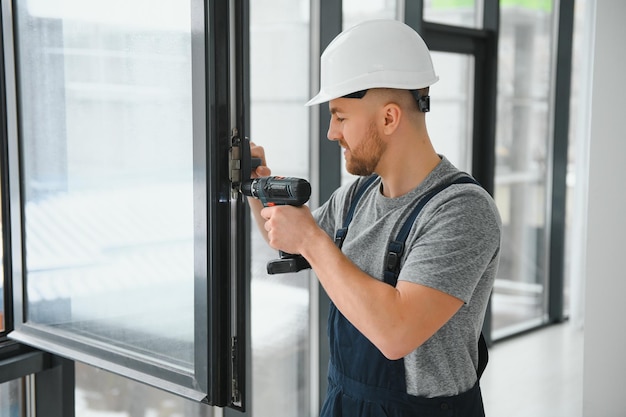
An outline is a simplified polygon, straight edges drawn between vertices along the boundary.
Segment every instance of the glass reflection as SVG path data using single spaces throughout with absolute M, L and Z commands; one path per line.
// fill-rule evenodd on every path
M 57 327 L 101 342 L 123 352 L 145 353 L 181 368 L 193 369 L 193 232 L 190 7 L 188 2 L 162 1 L 152 7 L 140 1 L 67 1 L 35 0 L 16 3 L 18 38 L 19 87 L 23 154 L 26 279 L 28 294 L 28 320 L 32 323 Z
M 0 417 L 13 417 L 24 416 L 26 413 L 23 406 L 24 402 L 24 378 L 19 378 L 14 380 L 0 384 Z
M 222 413 L 214 413 L 215 408 L 189 400 L 118 375 L 77 362 L 75 365 L 76 369 L 75 416 L 80 417 L 211 417 L 217 414 L 222 417 Z
M 471 173 L 472 139 L 473 102 L 474 56 L 439 52 L 432 52 L 433 65 L 440 80 L 430 87 L 431 105 L 431 110 L 426 116 L 426 121 L 430 137 L 437 152 L 444 155 L 458 168 Z
M 496 162 L 495 195 L 503 221 L 502 255 L 493 298 L 493 337 L 498 338 L 541 324 L 546 321 L 547 243 L 546 219 L 548 186 L 547 182 L 550 175 L 550 165 L 549 161 L 551 105 L 550 93 L 552 80 L 552 49 L 554 28 L 551 2 L 521 4 L 504 6 L 501 10 L 501 28 L 499 44 L 498 117 L 496 136 Z
M 457 26 L 461 26 L 473 28 L 482 28 L 483 5 L 483 1 L 479 0 L 424 0 L 423 7 L 423 15 L 425 21 L 450 25 Z

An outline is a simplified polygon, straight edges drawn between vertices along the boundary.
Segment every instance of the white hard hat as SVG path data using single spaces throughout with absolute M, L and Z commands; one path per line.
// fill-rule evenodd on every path
M 397 20 L 373 20 L 361 23 L 341 33 L 330 43 L 321 56 L 321 85 L 319 93 L 308 102 L 307 106 L 318 104 L 359 91 L 374 88 L 392 88 L 410 90 L 425 88 L 435 83 L 439 79 L 435 73 L 429 51 L 422 38 L 409 26 Z

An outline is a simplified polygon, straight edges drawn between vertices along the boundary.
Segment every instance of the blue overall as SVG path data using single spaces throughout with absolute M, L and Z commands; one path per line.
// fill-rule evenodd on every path
M 483 403 L 478 382 L 468 391 L 455 396 L 430 398 L 414 396 L 407 394 L 404 359 L 392 360 L 385 358 L 379 350 L 345 318 L 341 312 L 331 302 L 328 323 L 328 333 L 330 344 L 330 359 L 328 373 L 328 387 L 327 396 L 321 411 L 321 417 L 371 417 L 399 417 L 403 416 L 444 417 L 484 417 Z M 365 183 L 357 192 L 349 210 L 342 229 L 337 230 L 336 244 L 341 247 L 358 200 L 373 180 Z M 402 254 L 403 247 L 387 258 L 387 266 L 384 281 L 390 285 L 395 286 L 399 269 L 397 260 Z M 411 225 L 419 211 L 433 195 L 445 187 L 441 187 L 423 198 L 405 224 L 407 235 Z M 406 238 L 401 230 L 398 238 L 390 244 L 389 250 L 393 252 L 393 243 Z M 486 361 L 483 356 L 479 362 Z M 486 351 L 481 351 L 481 355 L 485 355 Z M 478 366 L 484 368 L 485 363 Z

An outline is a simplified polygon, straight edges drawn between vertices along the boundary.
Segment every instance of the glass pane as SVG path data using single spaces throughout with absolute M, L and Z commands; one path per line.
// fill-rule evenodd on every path
M 24 387 L 23 378 L 18 379 L 3 383 L 0 384 L 0 417 L 20 417 L 25 416 L 25 411 L 23 407 L 24 399 Z
M 347 29 L 362 21 L 374 19 L 398 19 L 397 0 L 343 0 L 342 6 L 343 16 L 343 30 Z
M 309 130 L 308 109 L 304 105 L 309 99 L 309 1 L 254 0 L 250 5 L 251 140 L 265 148 L 269 166 L 274 174 L 309 179 Z M 310 281 L 306 272 L 296 274 L 268 275 L 266 271 L 267 262 L 278 257 L 278 253 L 268 246 L 254 226 L 251 237 L 252 254 L 251 311 L 252 354 L 252 415 L 279 417 L 306 416 L 311 414 L 311 356 L 309 332 L 310 313 L 309 309 Z M 277 117 L 289 127 L 277 129 Z M 276 53 L 277 47 L 290 53 Z
M 482 28 L 483 4 L 483 0 L 424 0 L 423 16 L 425 21 L 444 24 L 474 28 Z M 507 3 L 505 1 L 500 3 Z
M 77 362 L 75 366 L 76 378 L 75 403 L 75 417 L 199 417 L 210 417 L 214 415 L 214 408 L 201 403 L 195 402 L 126 378 Z
M 552 10 L 519 5 L 501 8 L 501 28 L 499 46 L 498 113 L 497 133 L 495 195 L 503 220 L 503 236 L 501 260 L 493 298 L 493 337 L 497 338 L 542 323 L 546 318 L 546 286 L 547 272 L 546 197 L 549 174 L 550 119 L 551 105 L 550 97 L 552 65 L 553 23 Z
M 183 370 L 193 370 L 194 313 L 193 292 L 194 272 L 193 236 L 190 2 L 160 1 L 158 5 L 128 0 L 34 0 L 16 3 L 18 43 L 19 90 L 23 153 L 23 185 L 28 322 L 52 327 L 102 343 L 109 350 L 123 354 L 146 355 Z
M 430 87 L 431 110 L 426 116 L 426 122 L 432 143 L 438 153 L 446 156 L 457 168 L 471 173 L 473 102 L 474 56 L 439 52 L 431 52 L 434 68 L 440 80 Z

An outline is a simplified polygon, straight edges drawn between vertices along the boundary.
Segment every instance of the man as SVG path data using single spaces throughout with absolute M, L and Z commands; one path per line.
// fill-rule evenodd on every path
M 353 183 L 338 189 L 324 205 L 312 214 L 307 207 L 284 206 L 263 208 L 257 200 L 248 200 L 261 230 L 272 248 L 305 256 L 332 302 L 329 321 L 330 352 L 329 387 L 322 416 L 413 416 L 424 415 L 484 416 L 477 374 L 479 336 L 498 264 L 501 222 L 492 198 L 476 184 L 453 184 L 434 195 L 411 224 L 401 257 L 397 282 L 384 279 L 388 242 L 393 239 L 423 195 L 464 175 L 445 158 L 435 152 L 426 128 L 425 113 L 429 110 L 428 87 L 438 80 L 427 47 L 417 33 L 401 22 L 390 20 L 366 21 L 338 35 L 321 57 L 321 90 L 307 105 L 328 102 L 331 118 L 327 137 L 342 146 L 348 172 L 362 176 Z M 363 187 L 340 250 L 333 239 L 337 230 L 342 228 L 350 206 Z M 269 176 L 263 148 L 253 145 L 252 154 L 263 162 L 253 175 Z

